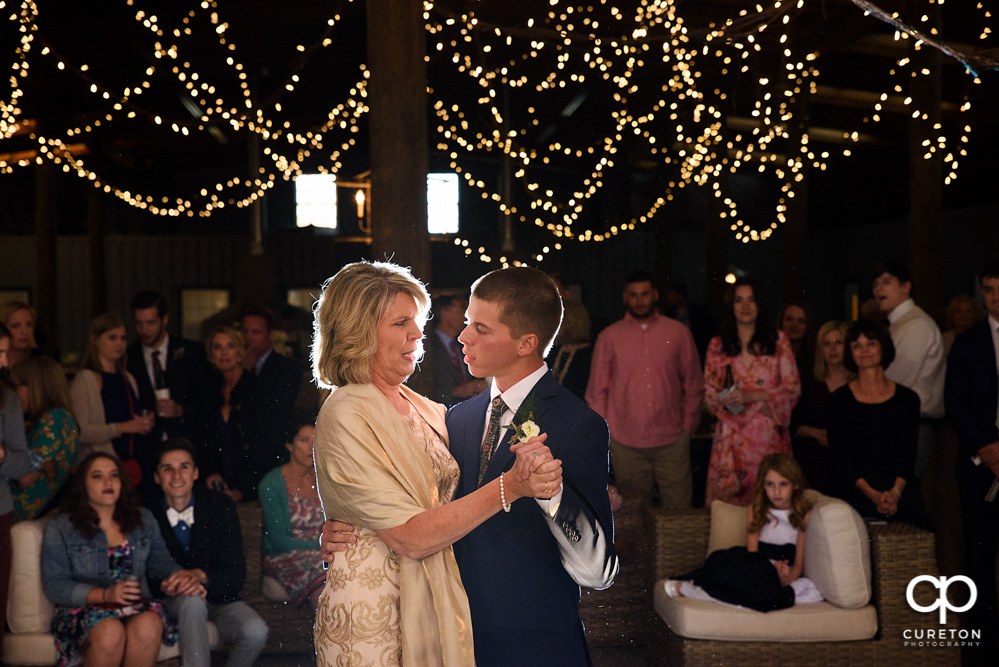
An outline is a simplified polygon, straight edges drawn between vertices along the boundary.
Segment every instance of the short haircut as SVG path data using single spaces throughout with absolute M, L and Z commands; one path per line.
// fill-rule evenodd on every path
M 911 270 L 907 264 L 896 261 L 886 260 L 877 263 L 872 271 L 871 278 L 872 283 L 878 278 L 886 273 L 898 279 L 900 283 L 913 283 Z
M 641 269 L 636 269 L 627 274 L 624 282 L 626 286 L 630 284 L 648 282 L 654 286 L 654 280 L 652 275 L 648 271 Z
M 982 267 L 978 275 L 980 283 L 987 278 L 999 278 L 999 257 L 994 257 L 987 261 Z
M 473 284 L 471 293 L 474 298 L 500 306 L 499 322 L 509 328 L 511 337 L 518 338 L 533 333 L 538 339 L 538 353 L 542 359 L 548 354 L 562 321 L 563 309 L 561 297 L 554 282 L 542 271 L 528 267 L 512 267 L 493 271 L 481 277 Z
M 157 315 L 161 318 L 167 315 L 167 305 L 165 297 L 161 293 L 151 290 L 145 290 L 136 294 L 131 301 L 131 307 L 133 311 L 146 309 L 154 307 L 157 309 Z
M 240 331 L 232 326 L 224 325 L 217 325 L 210 330 L 205 338 L 204 344 L 209 361 L 212 364 L 211 348 L 214 340 L 217 335 L 224 334 L 230 338 L 237 350 L 237 362 L 241 364 L 245 357 L 246 350 L 242 335 Z
M 189 454 L 196 468 L 198 464 L 197 450 L 194 444 L 188 438 L 172 438 L 163 442 L 157 449 L 154 469 L 158 469 L 163 457 L 169 452 L 178 451 L 183 451 Z
M 852 356 L 851 345 L 862 335 L 869 340 L 877 340 L 881 348 L 881 365 L 883 369 L 887 369 L 895 358 L 895 348 L 888 328 L 879 322 L 863 319 L 859 319 L 850 326 L 846 335 L 844 355 L 844 366 L 850 371 L 856 373 L 859 369 Z
M 329 388 L 369 382 L 371 362 L 377 347 L 377 327 L 398 294 L 410 295 L 418 305 L 417 320 L 422 330 L 428 316 L 430 299 L 424 285 L 405 268 L 388 262 L 355 262 L 347 265 L 324 283 L 322 293 L 315 307 L 315 333 L 312 356 L 314 378 L 320 387 Z
M 822 348 L 823 348 L 823 339 L 832 331 L 839 331 L 842 336 L 845 344 L 845 337 L 848 330 L 848 325 L 842 321 L 831 320 L 824 323 L 819 329 L 816 338 L 816 345 L 814 359 L 813 375 L 816 380 L 822 382 L 826 380 L 828 370 L 826 366 Z M 846 353 L 844 348 L 844 359 Z
M 96 344 L 97 339 L 105 333 L 111 330 L 125 327 L 125 322 L 123 318 L 115 313 L 103 313 L 93 318 L 91 324 L 84 356 L 81 367 L 101 374 L 103 369 Z M 116 362 L 116 372 L 126 376 L 126 359 L 127 355 L 123 354 Z
M 277 319 L 273 310 L 269 308 L 261 306 L 250 306 L 243 313 L 242 320 L 250 316 L 262 318 L 265 322 L 268 331 L 273 331 L 277 325 Z

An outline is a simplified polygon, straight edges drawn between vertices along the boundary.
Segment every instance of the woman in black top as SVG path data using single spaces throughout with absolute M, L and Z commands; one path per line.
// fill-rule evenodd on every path
M 916 393 L 885 378 L 884 370 L 894 359 L 895 352 L 888 329 L 879 323 L 859 319 L 847 332 L 844 365 L 858 377 L 831 394 L 828 405 L 828 441 L 838 472 L 840 496 L 849 502 L 863 517 L 903 522 L 929 529 L 931 525 L 913 472 L 920 420 L 920 402 Z

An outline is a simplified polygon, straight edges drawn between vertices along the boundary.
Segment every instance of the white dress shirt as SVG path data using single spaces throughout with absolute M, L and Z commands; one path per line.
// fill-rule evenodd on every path
M 920 398 L 920 412 L 923 417 L 940 418 L 944 416 L 944 385 L 946 365 L 940 331 L 933 319 L 914 303 L 911 297 L 891 311 L 888 315 L 890 331 L 896 354 L 893 362 L 885 371 L 885 376 L 892 381 L 912 389 Z
M 160 345 L 156 347 L 149 347 L 141 345 L 146 368 L 152 387 L 156 390 L 156 385 L 153 361 L 153 352 L 160 352 L 159 358 L 162 370 L 165 374 L 167 366 L 167 359 L 169 344 L 169 334 L 165 333 L 162 341 Z
M 500 415 L 500 426 L 510 426 L 517 411 L 535 386 L 549 370 L 547 364 L 543 363 L 538 369 L 502 393 L 493 378 L 490 393 L 490 402 L 500 395 L 508 408 Z M 562 486 L 551 499 L 535 499 L 543 511 L 552 517 L 556 514 L 562 498 Z M 480 442 L 484 440 L 489 421 L 491 408 L 486 410 L 486 416 L 483 426 Z M 505 435 L 506 429 L 501 429 L 500 441 Z

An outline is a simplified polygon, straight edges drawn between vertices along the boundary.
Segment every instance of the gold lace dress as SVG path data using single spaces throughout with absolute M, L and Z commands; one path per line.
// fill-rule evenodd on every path
M 318 667 L 398 667 L 402 662 L 400 634 L 399 574 L 400 570 L 399 555 L 389 549 L 373 530 L 357 527 L 357 542 L 345 552 L 337 555 L 327 571 L 326 585 L 320 597 L 315 630 L 315 644 Z M 460 476 L 460 468 L 448 451 L 447 447 L 415 409 L 411 407 L 410 415 L 403 417 L 430 459 L 435 474 L 441 505 L 453 499 Z

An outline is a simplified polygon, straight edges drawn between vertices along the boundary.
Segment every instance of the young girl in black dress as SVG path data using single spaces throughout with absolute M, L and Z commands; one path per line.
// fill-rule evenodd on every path
M 801 576 L 803 568 L 807 526 L 810 507 L 802 495 L 807 485 L 800 467 L 792 457 L 785 454 L 772 454 L 763 458 L 757 474 L 752 505 L 747 508 L 747 545 L 713 552 L 701 568 L 667 581 L 665 585 L 667 595 L 718 601 L 750 608 L 763 612 L 791 607 L 796 603 L 821 601 L 822 596 L 810 580 Z

